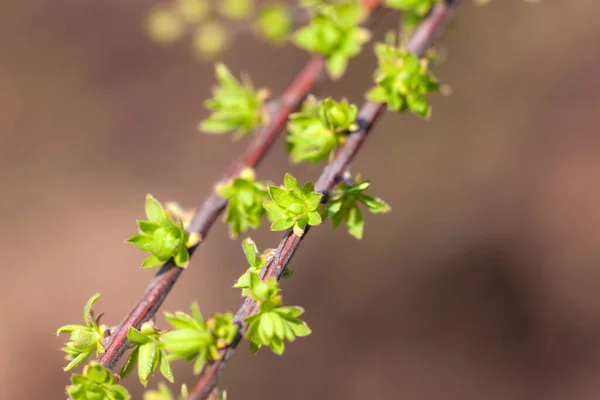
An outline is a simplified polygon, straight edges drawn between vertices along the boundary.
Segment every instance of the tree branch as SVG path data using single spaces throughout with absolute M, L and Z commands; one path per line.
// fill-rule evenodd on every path
M 245 151 L 233 162 L 228 171 L 219 182 L 225 183 L 238 176 L 243 168 L 253 168 L 260 162 L 280 134 L 284 131 L 289 115 L 299 108 L 303 100 L 315 86 L 324 69 L 324 58 L 319 56 L 313 56 L 286 90 L 281 98 L 276 112 L 268 126 L 258 131 Z M 113 369 L 128 347 L 127 334 L 130 327 L 139 328 L 142 323 L 152 319 L 175 283 L 183 271 L 171 261 L 162 267 L 153 279 L 142 296 L 119 325 L 110 340 L 105 350 L 97 360 L 108 369 Z M 213 224 L 226 207 L 227 202 L 213 191 L 204 202 L 194 217 L 187 230 L 198 233 L 201 239 L 199 244 L 189 249 L 191 257 L 200 243 L 204 240 Z M 363 0 L 364 5 L 370 13 L 375 11 L 381 0 Z
M 356 131 L 350 132 L 346 141 L 340 148 L 334 160 L 324 169 L 315 186 L 315 190 L 322 193 L 327 197 L 342 177 L 343 173 L 361 147 L 367 135 L 385 108 L 384 104 L 375 103 L 367 101 L 360 110 L 357 120 L 359 127 Z M 235 350 L 247 328 L 245 320 L 257 311 L 257 305 L 251 298 L 247 297 L 235 316 L 235 321 L 240 327 L 238 335 L 228 348 L 221 351 L 221 359 L 213 362 L 205 367 L 196 383 L 189 393 L 189 400 L 205 400 L 215 387 L 221 373 Z M 451 14 L 452 8 L 458 1 L 446 0 L 446 2 L 436 4 L 427 18 L 418 27 L 405 48 L 419 57 L 423 56 Z M 309 230 L 308 225 L 302 236 L 298 236 L 290 229 L 283 237 L 274 255 L 269 261 L 261 273 L 263 281 L 273 276 L 279 280 L 300 243 Z

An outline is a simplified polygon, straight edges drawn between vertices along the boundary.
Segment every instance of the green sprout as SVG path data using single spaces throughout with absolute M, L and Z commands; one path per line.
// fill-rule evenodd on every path
M 346 70 L 349 59 L 359 54 L 363 44 L 370 39 L 370 31 L 358 25 L 364 16 L 363 9 L 357 1 L 348 1 L 350 2 L 327 4 L 318 8 L 309 25 L 298 30 L 293 37 L 294 44 L 300 48 L 316 53 L 321 54 L 326 57 L 326 65 L 329 75 L 334 79 L 340 78 Z
M 264 207 L 271 215 L 272 222 L 271 230 L 276 231 L 286 230 L 293 227 L 294 233 L 298 236 L 302 236 L 307 225 L 314 226 L 321 224 L 322 220 L 318 210 L 323 194 L 314 192 L 314 186 L 312 182 L 308 182 L 301 189 L 296 179 L 289 173 L 284 176 L 284 186 L 269 186 L 269 195 L 272 200 L 264 203 Z
M 84 369 L 82 374 L 73 374 L 71 380 L 73 384 L 67 387 L 67 391 L 70 397 L 74 400 L 129 400 L 131 397 L 127 390 L 122 386 L 117 384 L 115 377 L 111 375 L 110 371 L 105 368 L 98 362 L 92 360 Z
M 255 90 L 249 79 L 244 76 L 241 84 L 223 63 L 217 63 L 215 69 L 219 85 L 213 89 L 214 97 L 205 101 L 205 107 L 213 113 L 198 125 L 199 130 L 212 134 L 221 134 L 235 130 L 234 139 L 240 138 L 257 127 L 268 123 L 268 117 L 263 108 L 264 101 L 268 96 L 268 91 L 264 89 Z
M 181 220 L 175 222 L 172 217 L 152 195 L 148 194 L 146 198 L 145 207 L 146 215 L 148 220 L 143 220 L 137 221 L 140 233 L 129 238 L 126 242 L 130 243 L 141 250 L 150 254 L 142 263 L 142 268 L 150 268 L 162 265 L 172 258 L 177 266 L 183 268 L 187 267 L 189 260 L 189 256 L 188 247 L 196 244 L 200 240 L 197 234 L 189 234 L 185 231 Z
M 208 361 L 219 360 L 221 356 L 219 351 L 229 345 L 237 333 L 238 327 L 233 321 L 233 316 L 229 313 L 215 315 L 205 322 L 200 313 L 197 303 L 193 303 L 191 307 L 191 316 L 181 312 L 172 313 L 165 313 L 166 320 L 176 329 L 160 335 L 160 340 L 169 353 L 169 359 L 184 359 L 189 362 L 197 357 L 193 367 L 194 373 L 199 373 Z
M 99 298 L 100 294 L 96 293 L 87 301 L 84 307 L 84 325 L 64 325 L 58 329 L 57 334 L 66 333 L 70 333 L 70 339 L 62 350 L 66 353 L 66 359 L 70 361 L 66 367 L 64 367 L 64 371 L 69 371 L 83 364 L 94 351 L 98 355 L 104 352 L 103 340 L 106 329 L 105 325 L 99 325 L 99 320 L 101 315 L 95 318 L 91 307 Z
M 263 282 L 257 273 L 250 273 L 249 296 L 258 303 L 259 311 L 245 320 L 248 325 L 248 329 L 245 336 L 250 342 L 250 348 L 252 352 L 256 352 L 263 346 L 269 347 L 274 353 L 279 355 L 283 354 L 285 347 L 284 338 L 293 343 L 296 337 L 303 337 L 309 335 L 311 331 L 307 324 L 298 318 L 304 311 L 301 307 L 293 306 L 283 306 L 279 288 L 277 280 L 273 277 Z
M 145 386 L 147 385 L 150 375 L 155 373 L 160 365 L 160 370 L 163 376 L 172 383 L 174 382 L 173 374 L 168 357 L 163 345 L 159 340 L 160 332 L 152 326 L 151 322 L 144 322 L 139 330 L 130 327 L 127 335 L 127 339 L 131 344 L 136 345 L 135 349 L 131 352 L 120 373 L 121 377 L 127 377 L 137 362 L 139 380 Z
M 370 183 L 361 181 L 359 176 L 354 184 L 341 183 L 332 195 L 324 212 L 324 218 L 331 218 L 335 230 L 344 221 L 350 234 L 359 240 L 363 237 L 364 223 L 362 213 L 359 207 L 360 202 L 371 212 L 376 214 L 389 212 L 390 206 L 382 200 L 365 194 L 364 191 L 369 188 Z
M 379 61 L 379 67 L 374 74 L 376 85 L 366 96 L 373 101 L 387 104 L 388 109 L 395 111 L 403 111 L 408 109 L 417 115 L 428 119 L 431 113 L 431 107 L 424 95 L 439 90 L 439 84 L 428 68 L 426 59 L 421 60 L 411 53 L 407 51 L 388 44 L 378 43 L 374 48 Z
M 247 238 L 242 241 L 242 247 L 247 260 L 249 264 L 248 270 L 239 278 L 234 287 L 242 289 L 242 295 L 247 297 L 250 284 L 250 274 L 258 274 L 265 266 L 270 256 L 274 253 L 274 249 L 268 249 L 263 252 L 263 254 L 259 255 L 257 247 L 253 240 L 251 238 Z
M 319 102 L 311 98 L 305 102 L 302 111 L 290 115 L 290 120 L 288 124 L 288 134 L 287 138 L 291 159 L 295 162 L 309 161 L 315 163 L 333 155 L 335 149 L 345 141 L 347 132 L 357 128 L 356 120 L 358 112 L 357 107 L 344 99 L 340 103 L 329 98 Z
M 239 177 L 234 178 L 227 184 L 218 184 L 215 188 L 216 192 L 222 197 L 228 201 L 224 221 L 230 225 L 230 237 L 235 238 L 244 233 L 250 228 L 257 229 L 260 225 L 265 212 L 263 204 L 268 198 L 267 183 L 256 181 L 254 171 L 250 168 L 246 168 L 240 173 Z

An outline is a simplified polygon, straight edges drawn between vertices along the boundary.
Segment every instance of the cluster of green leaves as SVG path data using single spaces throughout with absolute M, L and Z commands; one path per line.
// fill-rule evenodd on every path
M 384 5 L 390 8 L 393 8 L 402 11 L 402 27 L 405 32 L 410 32 L 427 16 L 434 4 L 442 0 L 385 0 Z
M 214 97 L 206 100 L 204 104 L 207 109 L 211 111 L 211 115 L 199 124 L 198 129 L 207 133 L 218 134 L 235 131 L 234 138 L 239 138 L 259 126 L 268 122 L 268 116 L 263 107 L 264 100 L 268 97 L 268 91 L 264 89 L 255 90 L 251 82 L 246 76 L 242 76 L 242 84 L 238 81 L 224 64 L 218 62 L 215 67 L 216 75 L 219 85 L 213 89 Z
M 96 293 L 87 301 L 84 307 L 84 325 L 64 325 L 57 330 L 57 335 L 64 333 L 70 333 L 70 339 L 62 350 L 66 353 L 66 358 L 69 362 L 63 371 L 69 371 L 83 364 L 95 350 L 97 356 L 104 352 L 103 340 L 106 327 L 99 324 L 100 316 L 96 319 L 90 307 L 99 299 L 100 294 Z
M 207 361 L 212 361 L 220 359 L 220 350 L 229 345 L 237 333 L 238 327 L 233 321 L 233 316 L 229 313 L 217 314 L 205 322 L 200 313 L 197 303 L 192 303 L 190 316 L 182 312 L 170 313 L 165 313 L 166 320 L 176 329 L 171 331 L 161 334 L 160 339 L 165 350 L 169 352 L 169 359 L 184 359 L 189 362 L 197 357 L 193 367 L 194 373 L 199 373 Z
M 285 230 L 293 227 L 294 233 L 300 237 L 303 233 L 307 225 L 314 226 L 320 225 L 322 221 L 321 216 L 318 210 L 323 194 L 314 192 L 314 186 L 312 182 L 307 182 L 301 189 L 296 179 L 289 173 L 284 176 L 284 186 L 269 186 L 268 190 L 271 200 L 264 203 L 264 206 L 271 215 L 272 224 L 270 230 L 277 231 Z
M 133 236 L 126 241 L 130 243 L 141 250 L 150 254 L 142 263 L 142 268 L 150 268 L 162 265 L 172 258 L 177 266 L 184 268 L 188 266 L 189 258 L 188 246 L 189 247 L 197 243 L 200 238 L 196 235 L 185 232 L 182 220 L 175 221 L 172 217 L 152 195 L 148 194 L 146 198 L 145 207 L 146 216 L 148 220 L 141 220 L 137 221 L 140 233 Z
M 145 386 L 147 385 L 150 375 L 155 373 L 159 365 L 162 375 L 172 383 L 174 380 L 173 373 L 171 368 L 169 359 L 162 343 L 159 341 L 160 333 L 149 321 L 142 324 L 140 331 L 130 326 L 127 336 L 127 340 L 136 347 L 130 354 L 120 373 L 121 377 L 127 377 L 137 363 L 138 369 L 138 376 L 141 383 Z
M 301 111 L 291 114 L 287 127 L 288 131 L 287 140 L 291 158 L 294 162 L 308 161 L 313 163 L 317 163 L 328 157 L 332 156 L 335 149 L 345 141 L 347 132 L 357 128 L 356 119 L 358 112 L 357 106 L 348 103 L 346 99 L 338 102 L 328 98 L 322 101 L 317 101 L 311 97 L 304 103 Z
M 374 75 L 376 85 L 367 95 L 370 100 L 387 104 L 388 109 L 395 111 L 403 111 L 408 109 L 417 115 L 426 118 L 431 115 L 431 107 L 424 95 L 439 90 L 439 84 L 428 68 L 427 59 L 420 59 L 410 52 L 389 44 L 378 43 L 374 48 L 378 59 L 379 65 Z
M 262 218 L 265 214 L 265 210 L 262 204 L 269 199 L 267 188 L 269 183 L 256 181 L 254 170 L 250 168 L 246 168 L 241 172 L 239 176 L 233 179 L 227 184 L 218 184 L 215 188 L 216 192 L 222 197 L 228 201 L 224 221 L 230 225 L 230 237 L 236 238 L 251 228 L 256 229 L 260 226 Z
M 300 48 L 325 56 L 328 74 L 334 79 L 340 78 L 346 70 L 349 59 L 360 53 L 363 44 L 369 40 L 370 32 L 366 29 L 359 26 L 365 14 L 361 5 L 357 0 L 352 1 L 325 3 L 318 7 L 311 8 L 314 14 L 309 25 L 302 28 L 295 32 L 292 39 L 294 44 Z
M 238 279 L 234 287 L 242 289 L 242 295 L 247 297 L 250 284 L 250 274 L 259 274 L 260 272 L 265 266 L 270 256 L 275 251 L 272 249 L 266 249 L 260 256 L 257 247 L 253 240 L 251 238 L 247 238 L 242 241 L 242 248 L 250 268 Z
M 335 230 L 344 221 L 350 235 L 358 239 L 362 239 L 364 228 L 364 220 L 359 205 L 361 203 L 371 212 L 376 214 L 381 213 L 386 213 L 391 209 L 389 205 L 382 200 L 368 195 L 364 193 L 370 186 L 369 182 L 363 181 L 358 177 L 355 184 L 351 184 L 341 183 L 332 195 L 324 212 L 324 218 L 331 218 Z
M 259 311 L 245 320 L 248 325 L 248 329 L 245 336 L 250 342 L 250 348 L 252 352 L 256 352 L 263 346 L 267 346 L 275 353 L 279 355 L 283 354 L 285 347 L 284 338 L 293 343 L 295 338 L 309 335 L 311 331 L 307 324 L 298 318 L 305 311 L 301 308 L 296 306 L 283 306 L 278 281 L 273 277 L 263 281 L 257 273 L 251 272 L 249 276 L 248 294 L 258 305 Z
M 73 374 L 71 378 L 72 384 L 67 387 L 67 391 L 73 400 L 129 400 L 131 397 L 127 390 L 122 386 L 117 384 L 115 377 L 111 375 L 110 371 L 105 368 L 96 361 L 91 361 L 84 369 L 82 374 Z

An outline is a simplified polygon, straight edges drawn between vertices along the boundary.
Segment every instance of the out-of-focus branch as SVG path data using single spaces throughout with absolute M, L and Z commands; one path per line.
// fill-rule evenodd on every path
M 369 132 L 385 108 L 385 105 L 368 101 L 362 106 L 357 119 L 359 127 L 356 131 L 350 132 L 347 139 L 337 153 L 335 158 L 323 171 L 315 185 L 315 190 L 322 193 L 327 197 L 342 177 L 344 172 L 360 148 Z M 235 320 L 239 325 L 240 329 L 237 337 L 227 349 L 222 350 L 221 359 L 213 362 L 205 367 L 196 383 L 190 391 L 189 400 L 203 400 L 207 398 L 216 385 L 220 375 L 235 350 L 247 328 L 244 321 L 257 311 L 257 305 L 252 299 L 246 298 L 235 316 Z M 445 2 L 436 4 L 429 15 L 418 27 L 405 48 L 418 56 L 422 56 L 429 47 L 451 14 L 452 6 L 458 2 L 449 0 Z M 302 236 L 297 236 L 291 229 L 284 235 L 273 257 L 269 261 L 261 273 L 263 280 L 273 277 L 279 279 L 303 238 L 309 230 L 307 225 Z

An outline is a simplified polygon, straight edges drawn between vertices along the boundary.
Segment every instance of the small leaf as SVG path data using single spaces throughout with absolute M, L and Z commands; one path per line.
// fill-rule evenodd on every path
M 289 218 L 282 218 L 273 222 L 270 227 L 272 231 L 279 231 L 288 229 L 294 225 L 294 220 Z
M 152 339 L 133 327 L 132 326 L 128 328 L 127 339 L 130 343 L 135 344 L 139 344 L 137 345 L 148 343 L 152 341 Z
M 136 347 L 130 354 L 122 368 L 119 373 L 119 375 L 123 378 L 129 375 L 133 370 L 138 361 L 139 349 L 139 347 Z
M 145 208 L 147 217 L 150 222 L 159 223 L 165 218 L 165 212 L 162 206 L 152 195 L 148 194 L 146 198 Z

